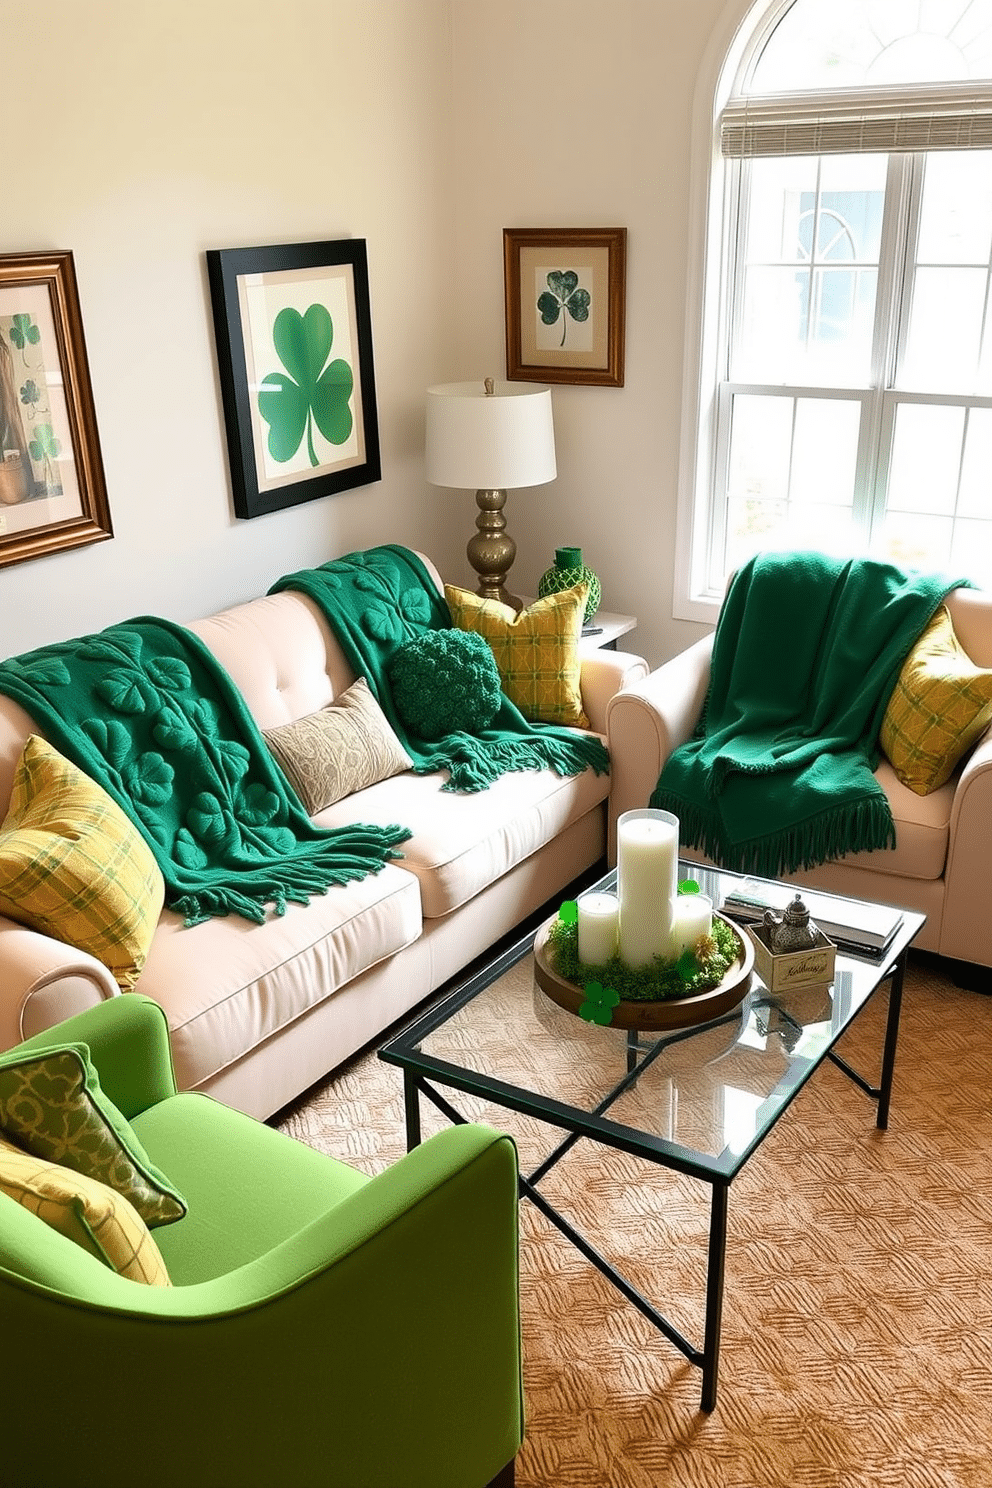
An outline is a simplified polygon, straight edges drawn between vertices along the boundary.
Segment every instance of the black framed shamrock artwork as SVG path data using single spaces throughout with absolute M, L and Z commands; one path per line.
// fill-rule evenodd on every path
M 366 241 L 348 240 L 207 251 L 207 258 L 235 513 L 249 519 L 380 479 L 381 471 L 375 390 Z
M 626 228 L 603 229 L 504 229 L 504 283 L 506 322 L 506 365 L 508 379 L 621 387 L 624 383 Z

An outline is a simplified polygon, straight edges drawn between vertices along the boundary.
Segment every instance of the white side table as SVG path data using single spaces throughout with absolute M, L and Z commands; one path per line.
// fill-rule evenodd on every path
M 583 627 L 583 636 L 579 646 L 580 652 L 588 652 L 597 649 L 617 650 L 617 639 L 636 628 L 637 617 L 598 610 L 592 617 L 588 625 Z

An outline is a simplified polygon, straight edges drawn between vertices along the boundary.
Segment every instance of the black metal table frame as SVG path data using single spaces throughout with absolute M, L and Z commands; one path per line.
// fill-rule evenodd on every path
M 569 1134 L 531 1173 L 519 1177 L 519 1190 L 702 1374 L 701 1409 L 708 1412 L 716 1406 L 721 1334 L 730 1184 L 823 1060 L 829 1058 L 877 1105 L 876 1127 L 887 1129 L 898 1036 L 906 961 L 914 930 L 899 937 L 897 954 L 881 962 L 875 985 L 833 1041 L 850 1028 L 886 981 L 890 986 L 879 1083 L 874 1086 L 835 1052 L 832 1044 L 799 1076 L 776 1115 L 733 1163 L 728 1156 L 709 1158 L 671 1141 L 610 1121 L 605 1113 L 663 1050 L 700 1032 L 700 1024 L 643 1043 L 634 1030 L 627 1034 L 627 1073 L 590 1113 L 581 1112 L 565 1104 L 419 1052 L 412 1047 L 532 951 L 534 937 L 529 935 L 473 976 L 443 1002 L 379 1050 L 380 1057 L 403 1069 L 407 1148 L 411 1150 L 421 1142 L 419 1097 L 423 1096 L 454 1124 L 468 1122 L 429 1082 L 433 1080 L 565 1130 Z M 697 1348 L 562 1215 L 539 1192 L 537 1184 L 583 1136 L 711 1184 L 711 1195 L 703 1345 Z M 788 1014 L 770 993 L 750 1005 L 773 1007 L 788 1021 Z M 738 1009 L 706 1026 L 717 1026 L 738 1017 Z

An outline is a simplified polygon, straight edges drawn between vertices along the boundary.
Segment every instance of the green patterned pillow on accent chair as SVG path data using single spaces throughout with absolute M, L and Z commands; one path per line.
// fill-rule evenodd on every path
M 33 1156 L 96 1179 L 127 1199 L 145 1223 L 153 1227 L 182 1219 L 187 1207 L 181 1195 L 153 1164 L 125 1118 L 100 1088 L 98 1076 L 84 1044 L 68 1044 L 42 1051 L 15 1050 L 0 1056 L 0 1134 Z

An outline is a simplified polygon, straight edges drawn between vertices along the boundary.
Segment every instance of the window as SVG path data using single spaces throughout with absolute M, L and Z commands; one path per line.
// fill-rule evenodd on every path
M 992 0 L 782 0 L 751 10 L 751 43 L 737 60 L 717 125 L 711 170 L 709 268 L 701 293 L 700 359 L 684 473 L 682 555 L 687 579 L 683 618 L 703 618 L 692 602 L 718 600 L 728 573 L 761 547 L 813 547 L 883 556 L 907 565 L 949 567 L 992 585 Z

